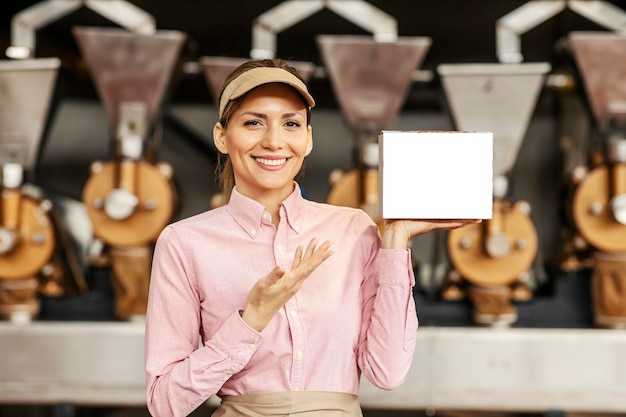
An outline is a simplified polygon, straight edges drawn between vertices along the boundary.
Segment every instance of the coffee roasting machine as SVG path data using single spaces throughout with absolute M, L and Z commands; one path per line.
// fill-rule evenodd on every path
M 476 323 L 491 325 L 508 325 L 517 321 L 517 312 L 511 301 L 528 301 L 532 296 L 532 288 L 536 286 L 538 274 L 535 265 L 538 255 L 538 240 L 537 231 L 531 216 L 531 205 L 525 200 L 511 201 L 509 184 L 513 167 L 537 100 L 550 67 L 547 63 L 522 63 L 518 64 L 456 64 L 440 65 L 438 69 L 456 129 L 466 131 L 492 131 L 494 135 L 493 170 L 493 217 L 480 224 L 451 231 L 448 237 L 448 251 L 452 265 L 442 294 L 445 299 L 457 299 L 464 296 L 469 297 L 473 305 L 473 318 Z
M 626 87 L 623 80 L 626 73 L 626 36 L 600 32 L 571 32 L 568 39 L 581 81 L 580 93 L 586 97 L 590 117 L 593 121 L 592 136 L 589 141 L 588 163 L 572 168 L 567 211 L 572 232 L 567 243 L 568 256 L 564 261 L 564 267 L 581 269 L 588 265 L 592 267 L 591 292 L 595 325 L 613 328 L 626 328 Z
M 169 163 L 158 161 L 159 142 L 157 121 L 166 91 L 185 37 L 184 33 L 160 31 L 149 35 L 136 34 L 120 29 L 78 28 L 74 32 L 107 113 L 111 131 L 111 161 L 94 161 L 91 167 L 91 174 L 84 188 L 83 201 L 93 225 L 95 238 L 94 245 L 106 250 L 93 249 L 93 263 L 109 263 L 112 268 L 112 280 L 115 293 L 115 313 L 119 318 L 130 319 L 145 316 L 153 244 L 161 231 L 173 218 L 178 196 L 173 181 L 173 169 Z
M 78 263 L 70 237 L 53 202 L 47 198 L 44 191 L 34 185 L 35 166 L 38 159 L 60 63 L 58 59 L 52 58 L 15 61 L 0 60 L 0 159 L 1 177 L 0 191 L 0 317 L 15 322 L 28 322 L 39 316 L 42 296 L 54 297 L 69 293 L 86 291 L 86 282 Z

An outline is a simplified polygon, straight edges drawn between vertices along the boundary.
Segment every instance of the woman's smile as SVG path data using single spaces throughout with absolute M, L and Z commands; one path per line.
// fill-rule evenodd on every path
M 278 158 L 274 157 L 253 157 L 254 160 L 265 169 L 279 169 L 283 167 L 287 162 L 291 158 L 282 157 Z

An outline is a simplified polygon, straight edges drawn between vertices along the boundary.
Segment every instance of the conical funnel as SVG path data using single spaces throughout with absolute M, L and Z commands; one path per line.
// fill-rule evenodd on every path
M 44 59 L 12 60 L 0 60 L 0 164 L 11 163 L 18 163 L 30 172 L 34 169 L 44 128 L 46 124 L 51 100 L 61 60 L 54 58 Z
M 250 60 L 246 58 L 228 57 L 207 57 L 200 58 L 200 64 L 209 87 L 214 101 L 217 105 L 223 82 L 227 76 L 236 68 L 240 65 Z M 314 70 L 314 64 L 309 62 L 287 61 L 288 64 L 294 67 L 307 83 Z
M 186 35 L 176 31 L 158 31 L 153 34 L 138 34 L 117 28 L 97 28 L 77 27 L 73 32 L 93 79 L 108 116 L 111 126 L 117 127 L 119 106 L 123 103 L 142 103 L 147 109 L 147 121 L 151 127 L 159 114 L 161 104 Z
M 547 73 L 551 67 L 546 63 L 522 63 L 518 64 L 453 64 L 441 65 L 437 68 L 456 128 L 465 131 L 490 131 L 494 133 L 493 153 L 493 175 L 505 175 L 509 174 L 515 162 Z
M 316 39 L 337 99 L 348 124 L 356 131 L 365 126 L 374 131 L 390 128 L 403 105 L 411 85 L 413 73 L 418 69 L 431 44 L 431 39 L 427 37 L 400 37 L 396 42 L 377 42 L 371 37 L 366 36 L 332 35 L 319 35 Z
M 569 42 L 584 85 L 588 101 L 596 121 L 603 130 L 607 128 L 609 123 L 615 118 L 622 120 L 626 119 L 626 36 L 607 32 L 571 32 L 569 36 Z

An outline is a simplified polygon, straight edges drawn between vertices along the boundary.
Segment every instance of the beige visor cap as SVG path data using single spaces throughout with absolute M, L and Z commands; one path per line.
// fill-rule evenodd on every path
M 241 74 L 227 85 L 221 96 L 219 108 L 219 114 L 220 120 L 229 101 L 242 96 L 254 88 L 265 84 L 274 83 L 283 83 L 289 85 L 298 91 L 305 101 L 310 107 L 314 107 L 315 103 L 306 86 L 299 78 L 287 71 L 281 68 L 269 67 L 258 67 L 249 70 Z

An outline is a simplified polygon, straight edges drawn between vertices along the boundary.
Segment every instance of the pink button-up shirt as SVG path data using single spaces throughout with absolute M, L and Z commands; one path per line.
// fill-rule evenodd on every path
M 409 250 L 381 249 L 377 225 L 363 211 L 304 200 L 297 185 L 296 190 L 282 203 L 278 228 L 273 225 L 269 214 L 262 205 L 234 191 L 228 205 L 173 223 L 162 232 L 155 249 L 146 324 L 147 405 L 153 416 L 185 416 L 213 395 L 238 395 L 252 393 L 301 390 L 330 391 L 358 394 L 361 373 L 378 388 L 393 389 L 403 382 L 412 360 L 418 323 L 412 292 L 414 279 Z M 254 283 L 278 265 L 289 271 L 297 245 L 306 246 L 313 237 L 332 241 L 334 254 L 309 276 L 299 291 L 270 322 L 262 332 L 255 331 L 244 322 L 239 313 L 246 305 L 247 296 Z

